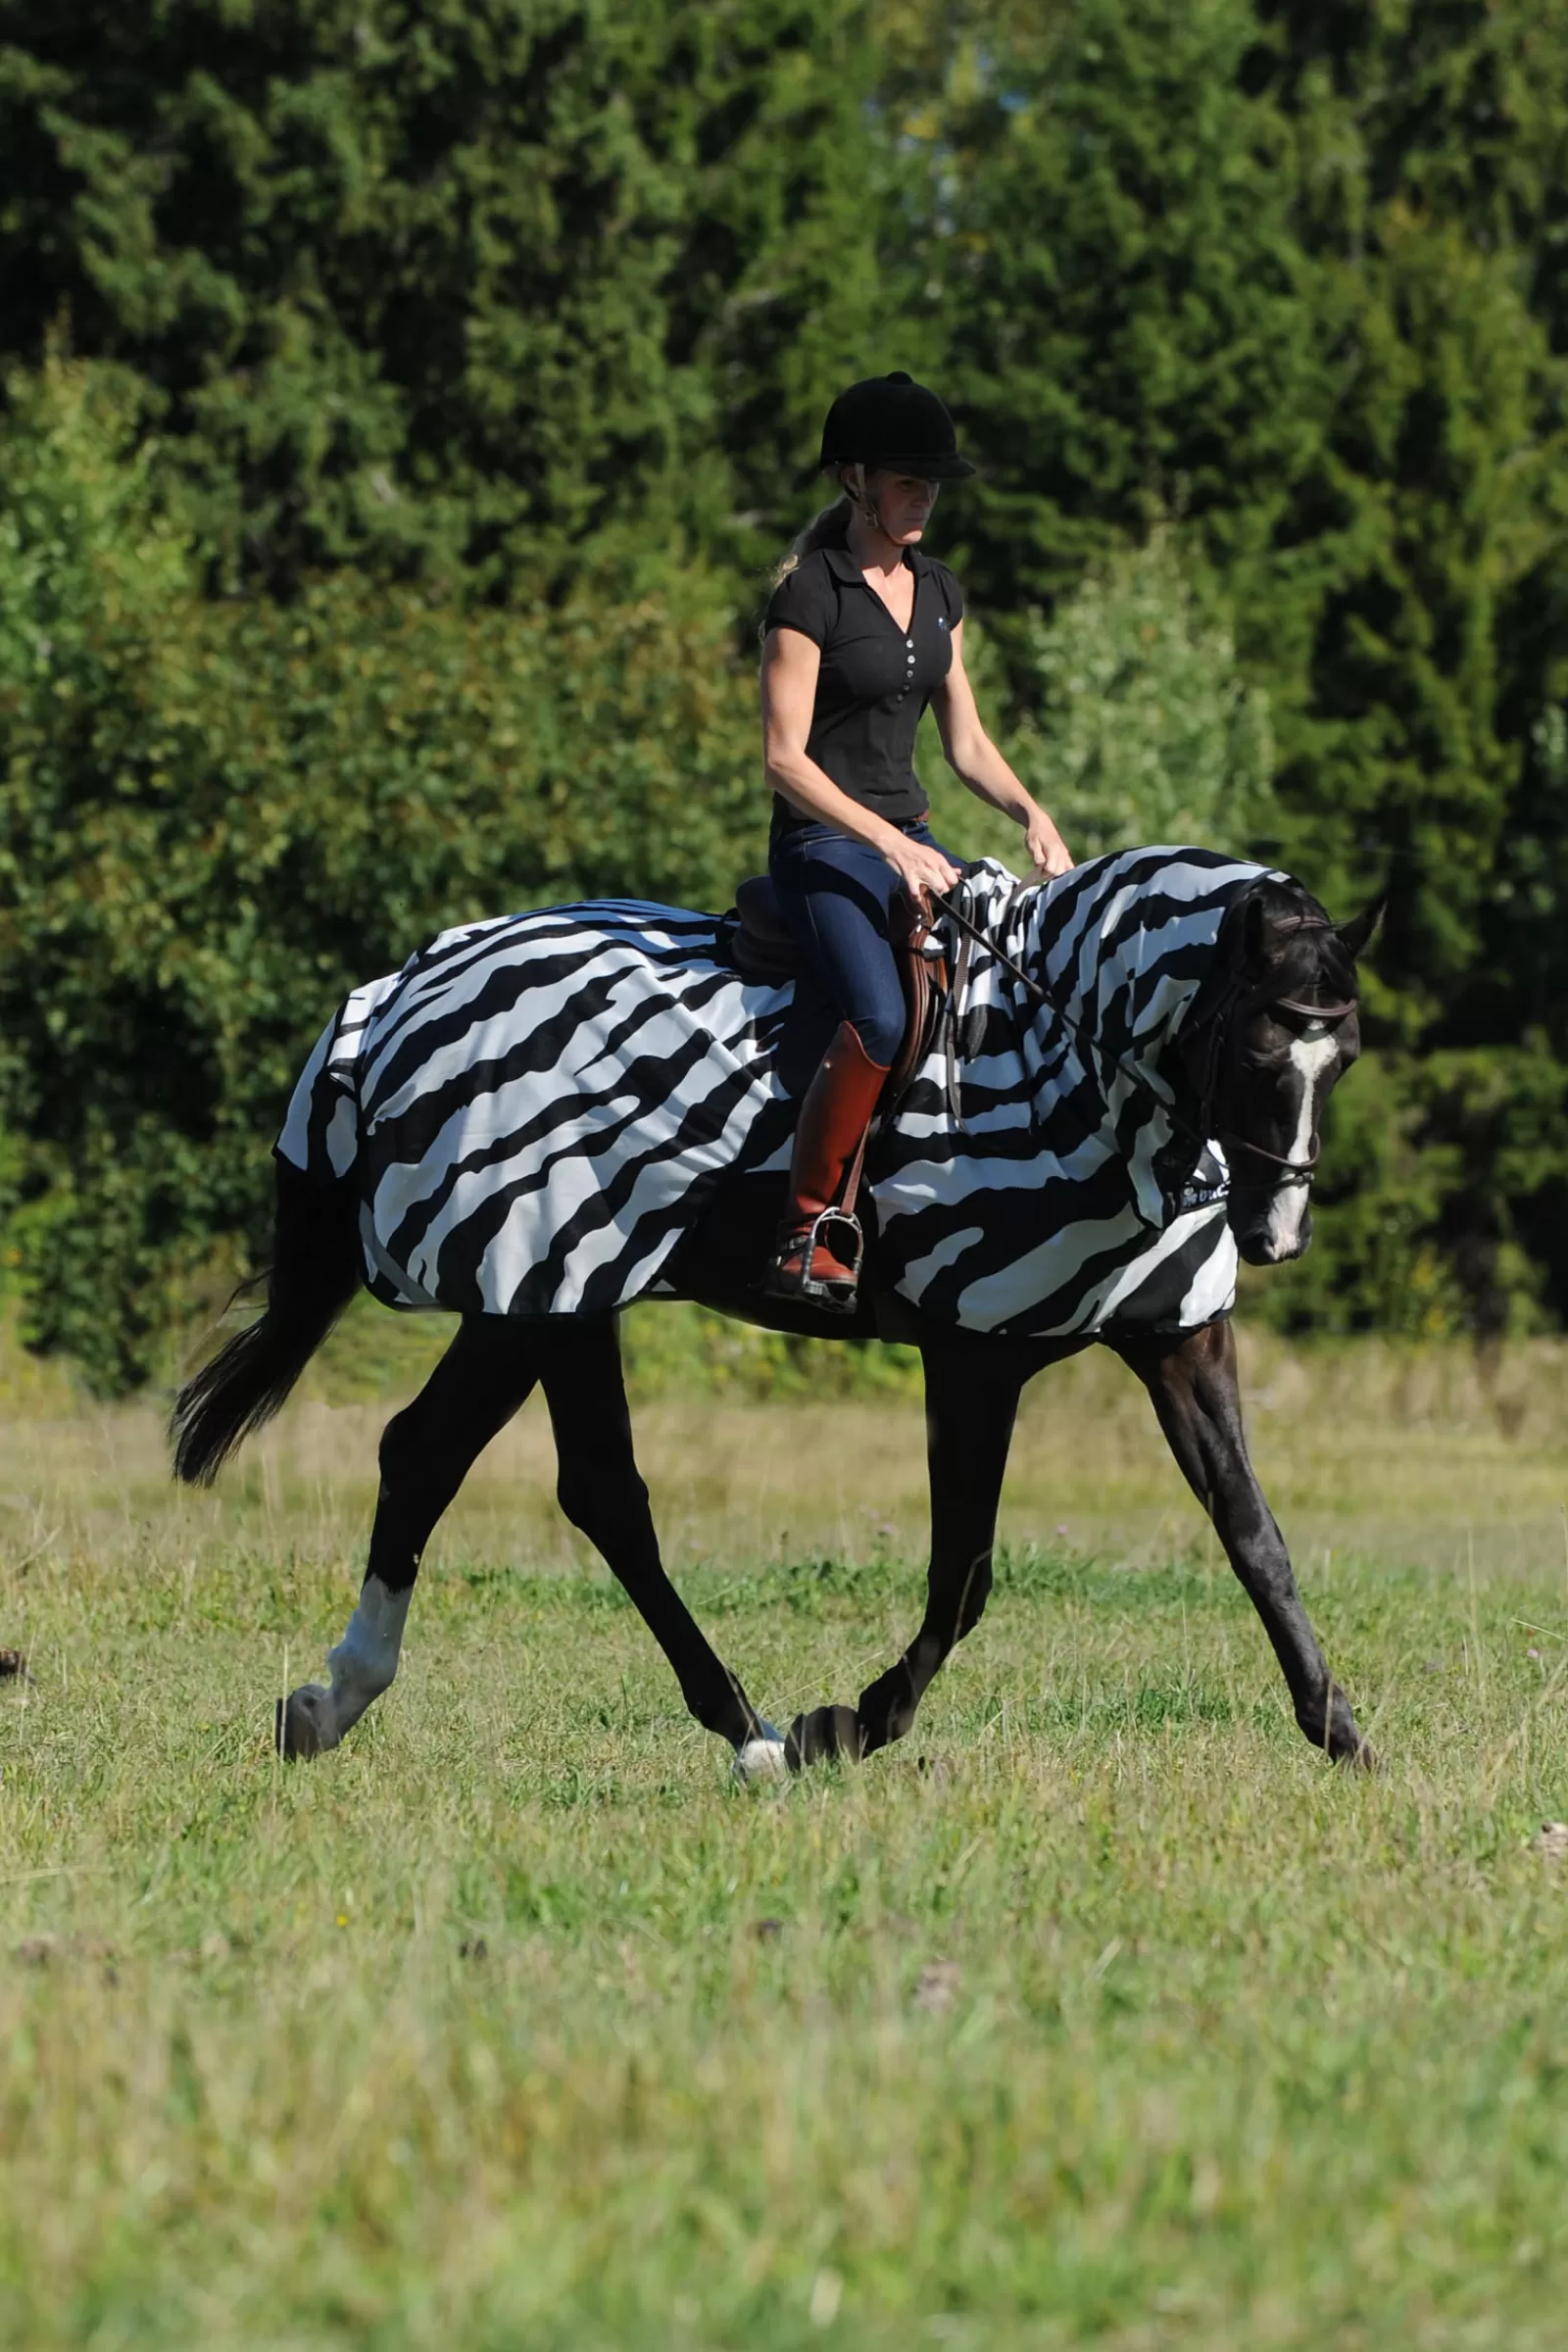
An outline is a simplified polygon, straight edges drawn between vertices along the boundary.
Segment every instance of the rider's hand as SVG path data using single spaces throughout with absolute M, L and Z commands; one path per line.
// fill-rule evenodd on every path
M 1036 808 L 1027 821 L 1025 830 L 1027 851 L 1037 872 L 1049 879 L 1054 879 L 1067 872 L 1075 861 L 1051 817 L 1043 810 Z
M 927 893 L 945 894 L 961 879 L 960 871 L 939 851 L 895 831 L 882 850 L 882 855 L 899 874 L 906 894 L 917 906 L 928 907 Z

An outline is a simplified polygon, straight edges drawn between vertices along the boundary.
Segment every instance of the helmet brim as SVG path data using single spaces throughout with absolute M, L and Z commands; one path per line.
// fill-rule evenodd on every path
M 950 482 L 968 478 L 976 472 L 974 465 L 956 453 L 936 456 L 928 452 L 920 455 L 902 453 L 875 456 L 860 461 L 868 470 L 884 470 L 940 482 Z M 821 471 L 833 470 L 850 461 L 839 458 L 824 458 L 819 467 Z

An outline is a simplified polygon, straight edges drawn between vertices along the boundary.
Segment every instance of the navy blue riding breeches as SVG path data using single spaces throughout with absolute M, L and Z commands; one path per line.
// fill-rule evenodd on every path
M 890 933 L 891 910 L 902 886 L 898 875 L 877 851 L 825 824 L 808 823 L 774 837 L 768 862 L 783 916 L 822 988 L 856 1030 L 868 1059 L 884 1067 L 894 1062 L 903 1039 L 906 1007 Z M 909 839 L 939 848 L 923 819 L 901 827 Z

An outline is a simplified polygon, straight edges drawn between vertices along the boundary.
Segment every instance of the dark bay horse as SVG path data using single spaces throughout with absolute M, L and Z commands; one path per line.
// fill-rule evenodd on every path
M 468 1313 L 422 1393 L 388 1424 L 380 1447 L 381 1480 L 360 1602 L 330 1660 L 331 1685 L 299 1688 L 278 1707 L 277 1743 L 285 1757 L 313 1756 L 334 1746 L 394 1679 L 410 1600 L 426 1542 L 479 1453 L 538 1386 L 543 1388 L 558 1452 L 560 1506 L 605 1557 L 667 1657 L 693 1717 L 731 1745 L 742 1773 L 798 1769 L 829 1754 L 864 1758 L 908 1732 L 931 1678 L 981 1616 L 991 1588 L 995 1523 L 1020 1392 L 1035 1373 L 1099 1339 L 1144 1382 L 1161 1429 L 1273 1643 L 1302 1735 L 1334 1760 L 1370 1760 L 1348 1699 L 1331 1674 L 1301 1600 L 1286 1547 L 1248 1457 L 1228 1312 L 1190 1327 L 1101 1328 L 1040 1336 L 961 1326 L 895 1293 L 873 1225 L 859 1307 L 852 1320 L 763 1298 L 759 1281 L 783 1186 L 778 1175 L 741 1174 L 711 1190 L 670 1262 L 661 1295 L 691 1298 L 746 1321 L 833 1340 L 892 1337 L 920 1347 L 926 1387 L 932 1546 L 924 1619 L 906 1651 L 849 1704 L 805 1712 L 782 1738 L 754 1707 L 735 1673 L 715 1652 L 666 1575 L 634 1450 L 613 1312 Z M 1231 1171 L 1221 1213 L 1242 1258 L 1262 1265 L 1299 1256 L 1310 1241 L 1309 1196 L 1326 1098 L 1359 1050 L 1355 963 L 1376 923 L 1375 910 L 1336 927 L 1299 884 L 1255 868 L 1192 964 L 1188 1000 L 1146 1071 L 1106 1048 L 1105 1067 L 1168 1112 L 1166 1139 L 1190 1177 L 1209 1137 L 1222 1143 Z M 367 1274 L 365 1179 L 355 1165 L 322 1181 L 279 1155 L 273 1257 L 265 1312 L 185 1384 L 172 1416 L 177 1476 L 208 1483 L 245 1435 L 272 1415 Z M 1071 1025 L 1059 988 L 1038 1018 Z

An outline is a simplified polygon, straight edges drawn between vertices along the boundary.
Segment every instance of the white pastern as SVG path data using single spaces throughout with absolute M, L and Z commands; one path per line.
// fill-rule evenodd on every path
M 1290 1060 L 1301 1079 L 1302 1092 L 1295 1134 L 1287 1150 L 1292 1161 L 1303 1162 L 1310 1145 L 1322 1084 L 1338 1054 L 1335 1033 L 1324 1024 L 1314 1023 L 1290 1047 Z M 1309 1187 L 1302 1182 L 1287 1182 L 1278 1189 L 1270 1204 L 1265 1237 L 1272 1259 L 1278 1261 L 1298 1253 L 1302 1225 L 1309 1205 Z
M 340 1739 L 395 1679 L 413 1587 L 394 1592 L 376 1576 L 368 1577 L 342 1642 L 329 1653 L 327 1662 L 332 1674 L 331 1705 L 336 1737 Z
M 764 1782 L 788 1779 L 789 1772 L 785 1740 L 772 1725 L 762 1722 L 760 1726 L 760 1736 L 748 1740 L 737 1748 L 732 1767 L 735 1778 L 744 1783 Z

